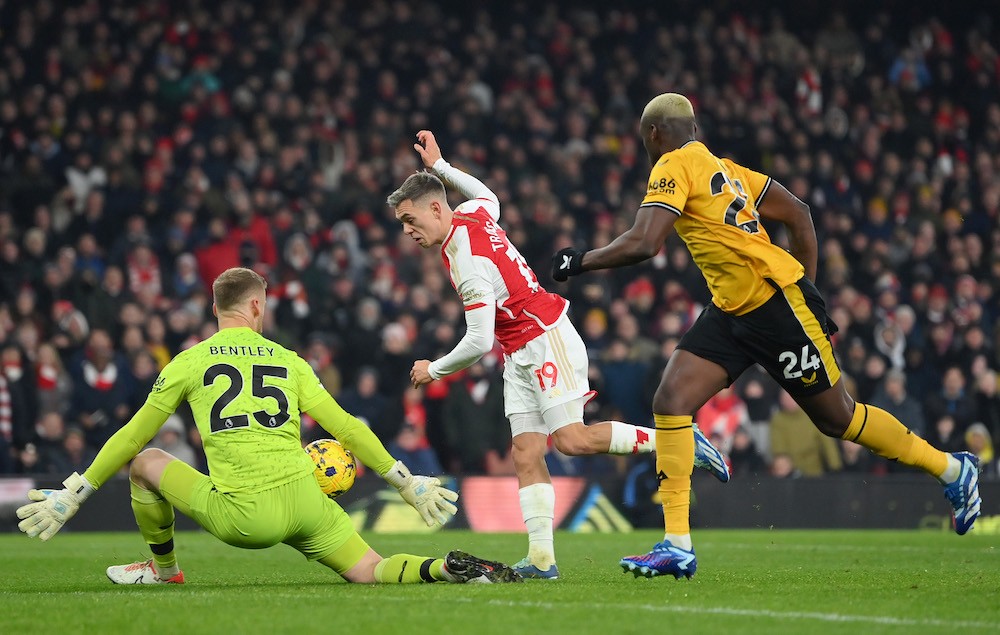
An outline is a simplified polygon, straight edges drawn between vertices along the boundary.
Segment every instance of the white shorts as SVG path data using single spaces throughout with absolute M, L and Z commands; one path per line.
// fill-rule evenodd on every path
M 554 328 L 530 341 L 523 347 L 504 357 L 504 389 L 505 415 L 511 419 L 512 436 L 525 432 L 538 432 L 547 435 L 566 425 L 583 421 L 583 406 L 591 396 L 588 377 L 588 359 L 586 346 L 569 319 L 564 316 Z M 533 415 L 527 417 L 511 415 Z

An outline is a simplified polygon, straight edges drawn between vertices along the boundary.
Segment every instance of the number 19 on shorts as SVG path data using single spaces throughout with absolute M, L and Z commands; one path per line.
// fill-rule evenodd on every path
M 539 368 L 534 370 L 535 375 L 543 392 L 550 388 L 554 388 L 558 380 L 558 370 L 555 364 L 551 361 L 547 361 Z

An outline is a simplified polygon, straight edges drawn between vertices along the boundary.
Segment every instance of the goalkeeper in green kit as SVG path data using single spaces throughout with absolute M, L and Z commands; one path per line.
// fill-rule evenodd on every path
M 360 536 L 341 507 L 323 494 L 313 475 L 314 465 L 300 445 L 300 412 L 306 412 L 395 488 L 429 525 L 444 524 L 456 511 L 457 493 L 443 487 L 437 478 L 412 475 L 401 461 L 396 461 L 366 426 L 335 403 L 302 357 L 261 336 L 266 300 L 266 281 L 250 269 L 232 268 L 221 274 L 213 283 L 214 309 L 220 332 L 180 354 L 163 369 L 142 408 L 104 446 L 84 474 L 69 475 L 62 490 L 30 490 L 31 503 L 18 509 L 19 528 L 29 536 L 48 540 L 77 512 L 81 504 L 129 460 L 132 507 L 141 533 L 153 553 L 149 561 L 108 567 L 107 577 L 116 584 L 156 584 L 185 582 L 174 551 L 174 507 L 178 509 L 219 539 L 238 548 L 260 549 L 284 542 L 354 583 L 470 582 L 519 582 L 518 575 L 505 565 L 453 551 L 443 559 L 401 554 L 382 559 Z M 184 399 L 189 402 L 202 438 L 211 476 L 205 475 L 160 449 L 141 450 Z

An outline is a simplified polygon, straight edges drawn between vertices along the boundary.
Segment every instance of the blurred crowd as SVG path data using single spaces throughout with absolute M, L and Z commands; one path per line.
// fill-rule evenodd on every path
M 773 176 L 811 206 L 820 242 L 819 286 L 840 329 L 834 344 L 854 396 L 887 409 L 942 450 L 972 449 L 996 472 L 993 446 L 1000 442 L 1000 329 L 1000 58 L 993 19 L 942 7 L 934 18 L 896 1 L 841 14 L 814 0 L 757 8 L 735 3 L 628 3 L 627 8 L 564 2 L 465 3 L 291 0 L 286 2 L 38 1 L 0 6 L 0 473 L 78 471 L 141 404 L 158 372 L 178 352 L 213 333 L 210 281 L 229 266 L 252 266 L 270 281 L 266 335 L 301 353 L 344 407 L 359 416 L 415 471 L 512 474 L 497 350 L 461 375 L 414 390 L 407 383 L 411 363 L 447 352 L 463 333 L 463 312 L 437 253 L 403 238 L 384 197 L 420 165 L 411 144 L 418 129 L 434 129 L 449 161 L 488 182 L 502 201 L 502 224 L 547 288 L 570 297 L 572 318 L 588 344 L 596 398 L 588 407 L 588 420 L 615 418 L 649 424 L 651 395 L 677 342 L 709 299 L 703 278 L 675 238 L 648 264 L 555 283 L 547 277 L 549 255 L 565 245 L 599 247 L 630 226 L 650 169 L 636 133 L 637 116 L 648 99 L 665 91 L 683 92 L 694 101 L 702 138 L 715 152 Z M 708 403 L 695 420 L 730 454 L 736 474 L 813 475 L 837 471 L 884 472 L 895 467 L 848 443 L 822 437 L 768 377 L 756 369 Z M 182 409 L 153 442 L 205 470 L 199 434 Z M 551 454 L 554 474 L 629 468 L 626 463 Z M 306 419 L 305 440 L 326 434 Z

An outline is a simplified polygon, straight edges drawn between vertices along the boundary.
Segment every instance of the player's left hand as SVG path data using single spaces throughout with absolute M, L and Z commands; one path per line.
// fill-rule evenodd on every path
M 415 361 L 410 374 L 411 383 L 414 388 L 430 383 L 433 379 L 429 372 L 430 361 L 425 359 Z
M 420 155 L 425 167 L 432 169 L 437 160 L 441 159 L 442 155 L 433 133 L 428 130 L 421 130 L 416 134 L 419 143 L 414 144 L 414 148 Z
M 570 276 L 579 275 L 582 271 L 582 260 L 586 251 L 577 249 L 570 247 L 561 250 L 551 257 L 552 272 L 551 274 L 553 279 L 558 282 L 565 282 Z
M 34 502 L 16 509 L 16 515 L 21 521 L 18 525 L 19 529 L 30 537 L 38 537 L 45 542 L 58 532 L 69 519 L 73 517 L 81 505 L 95 490 L 83 476 L 75 472 L 63 482 L 65 490 L 33 489 L 29 491 L 28 498 Z
M 457 511 L 457 507 L 452 503 L 458 500 L 458 493 L 446 488 L 441 485 L 440 480 L 435 477 L 412 475 L 406 466 L 398 460 L 385 476 L 385 480 L 397 488 L 402 498 L 409 504 L 416 509 L 428 526 L 432 527 L 436 524 L 444 525 Z

